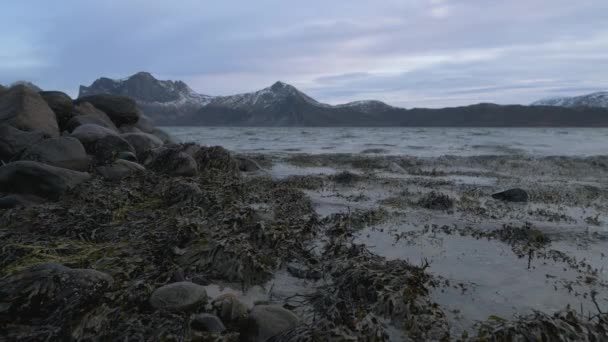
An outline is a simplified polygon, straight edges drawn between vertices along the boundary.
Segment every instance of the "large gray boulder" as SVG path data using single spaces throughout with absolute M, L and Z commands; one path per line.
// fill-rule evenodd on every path
M 87 181 L 91 176 L 87 173 L 70 170 L 32 161 L 16 161 L 0 167 L 0 192 L 23 194 L 31 194 L 46 198 L 55 199 L 64 193 L 81 183 Z
M 131 144 L 135 150 L 137 156 L 140 158 L 150 151 L 160 147 L 163 145 L 163 142 L 158 138 L 153 135 L 145 133 L 127 133 L 120 136 Z
M 58 91 L 43 91 L 39 93 L 49 106 L 55 114 L 57 122 L 61 131 L 65 130 L 66 125 L 69 120 L 74 116 L 73 109 L 74 109 L 73 100 L 66 94 L 62 92 Z
M 116 126 L 120 127 L 122 125 L 132 125 L 137 123 L 141 115 L 141 111 L 138 108 L 135 101 L 129 97 L 123 96 L 104 94 L 98 94 L 80 98 L 76 100 L 76 104 L 87 102 L 91 103 L 92 105 L 106 113 Z
M 225 326 L 222 322 L 217 316 L 211 314 L 205 313 L 194 315 L 191 325 L 192 328 L 200 331 L 204 331 L 212 333 L 221 333 L 226 330 Z
M 238 162 L 239 170 L 243 172 L 255 172 L 261 170 L 262 168 L 256 161 L 250 158 L 239 156 L 238 156 L 234 159 Z
M 141 165 L 127 160 L 121 159 L 116 159 L 113 163 L 108 165 L 104 165 L 96 167 L 96 170 L 104 179 L 114 181 L 120 180 L 132 175 L 145 172 L 145 168 Z
M 41 141 L 45 138 L 45 134 L 42 132 L 33 132 L 23 131 L 8 125 L 0 124 L 0 160 L 7 162 L 20 154 L 28 147 Z
M 116 132 L 108 128 L 93 124 L 86 124 L 78 127 L 71 133 L 71 136 L 77 139 L 87 148 L 91 145 L 95 143 L 99 140 L 107 136 L 119 136 Z
M 98 109 L 88 102 L 84 102 L 79 104 L 74 107 L 74 116 L 68 123 L 66 129 L 71 132 L 77 127 L 81 125 L 92 123 L 105 127 L 118 133 L 118 129 L 106 113 Z
M 154 308 L 159 309 L 177 311 L 181 311 L 195 309 L 203 304 L 207 301 L 207 294 L 205 289 L 203 286 L 190 282 L 184 282 L 186 281 L 169 284 L 161 287 L 153 292 L 149 302 Z
M 7 124 L 24 131 L 40 131 L 52 137 L 59 136 L 59 129 L 55 114 L 48 105 L 41 95 L 25 86 L 18 85 L 1 94 L 0 95 L 0 123 Z
M 150 133 L 152 134 L 160 139 L 166 144 L 171 144 L 176 142 L 168 133 L 161 129 L 157 128 L 156 128 Z
M 8 194 L 8 195 L 0 197 L 0 209 L 6 209 L 18 207 L 26 207 L 38 204 L 45 202 L 45 200 L 39 197 L 32 195 L 12 194 Z
M 45 140 L 31 146 L 22 153 L 21 160 L 27 160 L 36 161 L 63 168 L 79 171 L 87 171 L 90 165 L 90 161 L 82 144 L 78 139 L 71 137 L 59 137 Z
M 80 319 L 82 314 L 101 301 L 104 293 L 111 289 L 113 282 L 112 277 L 104 273 L 91 269 L 74 269 L 52 262 L 47 262 L 26 269 L 18 273 L 0 279 L 0 315 L 9 314 L 14 320 L 30 324 L 32 319 L 53 319 L 66 322 L 73 318 Z
M 198 172 L 198 167 L 196 162 L 193 157 L 186 153 L 181 151 L 179 144 L 171 147 L 161 147 L 148 153 L 144 163 L 148 168 L 157 172 L 173 176 L 183 176 L 188 177 L 195 176 Z
M 295 328 L 299 322 L 299 317 L 292 312 L 277 305 L 257 305 L 252 309 L 249 317 L 252 331 L 251 332 L 256 342 L 263 342 L 275 336 Z

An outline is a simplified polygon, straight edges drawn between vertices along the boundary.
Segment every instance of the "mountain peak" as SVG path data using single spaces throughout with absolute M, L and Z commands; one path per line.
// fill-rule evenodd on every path
M 128 80 L 134 79 L 149 80 L 153 81 L 157 81 L 157 80 L 151 73 L 143 71 L 139 71 L 141 72 L 138 72 L 129 77 L 128 76 Z
M 297 89 L 293 86 L 288 84 L 281 81 L 276 81 L 270 88 L 271 90 L 275 92 L 286 91 L 297 91 Z

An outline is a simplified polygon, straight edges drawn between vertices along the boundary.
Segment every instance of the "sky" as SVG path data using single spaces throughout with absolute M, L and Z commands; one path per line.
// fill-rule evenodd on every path
M 0 13 L 0 84 L 6 85 L 18 80 L 29 80 L 46 90 L 61 90 L 77 97 L 79 84 L 88 85 L 99 77 L 122 78 L 140 71 L 148 71 L 160 79 L 183 80 L 199 93 L 211 95 L 227 95 L 258 90 L 280 80 L 293 85 L 320 101 L 335 104 L 358 100 L 375 99 L 406 108 L 455 106 L 483 102 L 527 104 L 537 99 L 564 95 L 578 95 L 608 89 L 608 0 L 332 0 L 280 1 L 270 0 L 224 1 L 188 0 L 159 1 L 153 0 L 88 1 L 76 0 L 4 0 Z

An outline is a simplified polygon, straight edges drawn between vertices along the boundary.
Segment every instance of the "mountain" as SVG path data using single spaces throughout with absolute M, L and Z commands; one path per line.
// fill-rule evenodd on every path
M 147 72 L 139 72 L 125 79 L 115 80 L 103 77 L 96 80 L 89 86 L 80 86 L 79 93 L 79 97 L 97 94 L 108 94 L 129 96 L 136 100 L 139 106 L 147 116 L 158 122 L 179 122 L 180 118 L 193 114 L 210 101 L 213 97 L 196 93 L 185 83 L 181 81 L 168 81 L 158 80 Z
M 574 107 L 589 107 L 608 108 L 608 92 L 597 92 L 595 93 L 573 97 L 558 97 L 545 99 L 537 101 L 531 104 L 534 106 L 542 105 L 547 106 Z
M 271 86 L 255 92 L 226 96 L 212 96 L 197 94 L 182 81 L 159 81 L 150 74 L 141 72 L 123 80 L 113 80 L 101 77 L 88 87 L 80 86 L 80 96 L 103 93 L 131 96 L 136 100 L 143 111 L 159 125 L 210 126 L 417 126 L 494 127 L 559 126 L 597 126 L 608 127 L 608 110 L 603 108 L 587 107 L 559 107 L 541 104 L 532 106 L 512 105 L 500 105 L 485 103 L 467 106 L 437 109 L 426 109 L 422 108 L 406 109 L 394 107 L 379 101 L 360 101 L 337 105 L 331 105 L 319 102 L 291 85 L 281 82 L 276 82 Z

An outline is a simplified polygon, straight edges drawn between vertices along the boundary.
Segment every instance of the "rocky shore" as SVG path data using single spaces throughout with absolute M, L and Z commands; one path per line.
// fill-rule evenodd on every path
M 178 143 L 143 116 L 133 99 L 110 95 L 92 95 L 74 101 L 61 92 L 36 92 L 22 85 L 0 90 L 0 255 L 0 338 L 8 341 L 73 340 L 321 341 L 458 340 L 486 341 L 535 340 L 568 341 L 581 340 L 600 341 L 608 338 L 605 272 L 590 259 L 585 262 L 553 246 L 566 234 L 577 234 L 578 241 L 602 246 L 608 239 L 602 229 L 579 231 L 578 227 L 601 227 L 608 201 L 608 159 L 599 157 L 537 160 L 498 158 L 393 158 L 358 155 L 237 156 L 220 147 Z M 501 317 L 495 308 L 471 329 L 454 329 L 456 313 L 436 296 L 442 291 L 475 292 L 472 283 L 452 284 L 449 278 L 434 272 L 434 261 L 392 257 L 370 246 L 381 241 L 387 230 L 392 246 L 400 241 L 414 246 L 428 237 L 449 236 L 509 245 L 515 260 L 527 260 L 529 269 L 551 261 L 576 274 L 574 282 L 558 284 L 569 287 L 598 307 L 566 307 L 554 313 L 536 312 L 514 317 Z M 335 169 L 336 173 L 278 176 L 271 174 L 275 163 L 285 163 L 301 169 L 320 167 Z M 554 233 L 555 227 L 537 222 L 577 222 L 571 231 Z M 460 182 L 467 177 L 496 178 L 498 183 L 483 185 Z M 420 226 L 409 231 L 391 231 L 388 227 L 414 222 Z

